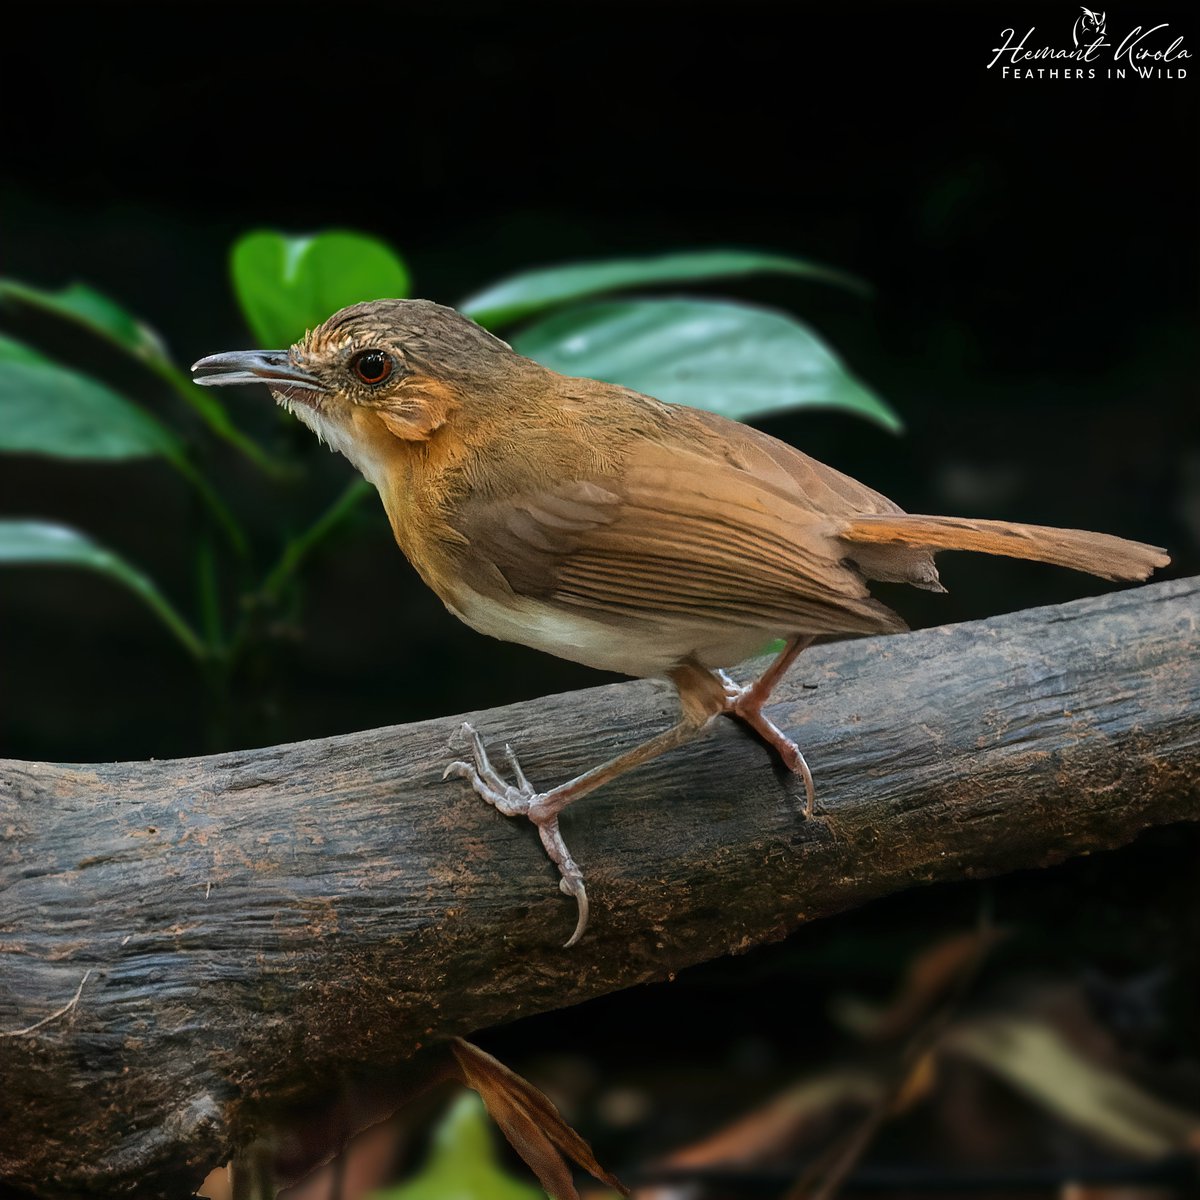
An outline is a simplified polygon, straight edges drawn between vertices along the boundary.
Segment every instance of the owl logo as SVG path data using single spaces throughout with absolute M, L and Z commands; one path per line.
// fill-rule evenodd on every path
M 1073 40 L 1075 45 L 1091 45 L 1106 33 L 1106 14 L 1102 12 L 1094 12 L 1082 6 L 1081 11 L 1082 15 L 1076 19 L 1073 31 Z

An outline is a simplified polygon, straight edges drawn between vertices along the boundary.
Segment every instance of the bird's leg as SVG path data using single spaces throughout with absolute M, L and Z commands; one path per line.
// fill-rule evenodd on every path
M 721 672 L 727 696 L 724 712 L 744 722 L 777 751 L 788 769 L 802 777 L 806 791 L 805 817 L 811 817 L 815 798 L 815 792 L 811 774 L 803 755 L 793 740 L 787 736 L 761 711 L 771 692 L 799 654 L 813 642 L 813 636 L 797 636 L 790 639 L 784 649 L 758 679 L 748 686 L 737 685 L 726 673 Z
M 504 747 L 505 758 L 516 782 L 515 786 L 509 784 L 493 767 L 480 736 L 475 728 L 465 722 L 459 731 L 468 741 L 474 762 L 454 761 L 447 766 L 443 778 L 455 775 L 467 779 L 478 794 L 507 816 L 526 816 L 535 824 L 547 854 L 561 872 L 560 890 L 576 899 L 578 911 L 577 926 L 566 946 L 573 945 L 582 935 L 588 921 L 589 903 L 581 872 L 566 846 L 559 827 L 557 812 L 548 816 L 540 810 L 539 802 L 547 799 L 550 793 L 538 794 L 525 776 L 517 758 L 510 745 Z
M 682 714 L 678 724 L 596 767 L 546 792 L 538 793 L 527 780 L 511 747 L 506 745 L 505 756 L 516 785 L 508 783 L 493 766 L 478 732 L 467 723 L 460 727 L 475 762 L 457 761 L 448 764 L 443 778 L 453 775 L 466 779 L 481 797 L 507 816 L 526 816 L 537 828 L 547 854 L 561 872 L 560 891 L 577 899 L 578 914 L 576 928 L 565 946 L 573 946 L 581 937 L 588 922 L 589 906 L 582 874 L 565 844 L 559 828 L 559 815 L 570 803 L 656 756 L 692 740 L 716 716 L 726 710 L 727 700 L 725 684 L 699 665 L 685 664 L 669 673 L 679 692 Z

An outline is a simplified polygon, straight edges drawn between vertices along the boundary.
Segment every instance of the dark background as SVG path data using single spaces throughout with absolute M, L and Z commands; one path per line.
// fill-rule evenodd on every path
M 6 18 L 0 273 L 52 288 L 80 278 L 115 296 L 162 332 L 179 362 L 249 343 L 226 279 L 227 248 L 247 228 L 357 228 L 385 237 L 410 261 L 419 295 L 451 303 L 504 273 L 563 260 L 734 244 L 793 253 L 854 272 L 875 285 L 872 300 L 802 281 L 746 280 L 708 289 L 787 308 L 812 323 L 907 422 L 899 439 L 844 415 L 800 414 L 764 426 L 887 493 L 907 508 L 1100 529 L 1168 546 L 1176 562 L 1162 577 L 1200 570 L 1200 454 L 1196 401 L 1198 65 L 1182 80 L 1013 80 L 985 68 L 1002 28 L 1036 26 L 1046 42 L 1069 45 L 1075 5 L 1010 3 L 556 5 L 97 6 Z M 304 605 L 240 686 L 245 699 L 233 725 L 215 735 L 193 667 L 130 597 L 99 577 L 29 569 L 0 574 L 0 752 L 16 757 L 78 760 L 165 756 L 328 734 L 490 705 L 598 681 L 597 673 L 475 635 L 444 612 L 393 548 L 382 515 L 371 505 L 306 571 Z M 509 1053 L 563 1043 L 584 1054 L 638 1052 L 723 1063 L 745 1028 L 722 1017 L 734 1001 L 777 1057 L 801 1055 L 810 1033 L 795 1033 L 796 992 L 810 987 L 818 1040 L 822 994 L 804 964 L 830 984 L 887 978 L 916 946 L 978 913 L 980 884 L 890 901 L 742 961 L 708 967 L 677 989 L 644 989 L 500 1036 Z M 1061 941 L 1041 930 L 1026 944 L 1033 961 L 1103 968 L 1121 978 L 1170 965 L 1175 1045 L 1196 1049 L 1182 998 L 1196 987 L 1196 903 L 1186 879 L 1195 838 L 1179 829 L 1102 859 L 994 884 L 987 902 L 1030 928 L 1060 913 Z M 190 613 L 189 498 L 162 465 L 85 466 L 11 457 L 0 462 L 0 512 L 76 523 L 151 571 Z M 949 596 L 890 596 L 914 626 L 956 621 L 1108 591 L 1110 584 L 1035 564 L 952 555 L 941 562 Z M 342 489 L 352 468 L 312 446 L 313 474 L 302 487 L 273 487 L 210 447 L 210 470 L 267 542 L 281 516 L 301 529 Z M 75 357 L 174 419 L 171 400 L 104 350 L 31 317 L 2 313 L 4 329 Z M 1155 3 L 1108 10 L 1112 28 L 1169 21 L 1194 54 L 1198 29 L 1190 7 Z M 229 398 L 264 440 L 294 439 L 259 393 Z M 612 1022 L 643 1032 L 615 1040 Z

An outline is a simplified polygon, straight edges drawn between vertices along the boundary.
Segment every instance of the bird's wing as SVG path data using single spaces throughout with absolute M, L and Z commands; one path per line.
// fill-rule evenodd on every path
M 597 479 L 575 479 L 501 498 L 470 500 L 461 508 L 457 525 L 467 544 L 465 555 L 501 577 L 514 594 L 626 619 L 677 615 L 681 621 L 704 621 L 778 632 L 863 633 L 904 629 L 900 618 L 870 596 L 860 573 L 843 562 L 844 549 L 830 536 L 832 525 L 779 465 L 773 472 L 738 448 L 701 446 L 684 450 L 647 438 L 626 451 L 620 471 Z
M 704 433 L 705 439 L 696 449 L 712 458 L 722 458 L 741 471 L 751 474 L 757 482 L 789 503 L 828 516 L 860 516 L 866 514 L 898 514 L 904 511 L 891 500 L 848 475 L 757 429 L 704 410 L 680 408 L 677 412 L 695 432 L 692 444 L 697 444 L 695 434 Z

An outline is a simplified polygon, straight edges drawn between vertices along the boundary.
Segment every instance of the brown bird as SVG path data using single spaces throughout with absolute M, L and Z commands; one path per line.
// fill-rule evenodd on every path
M 674 727 L 546 792 L 535 790 L 506 746 L 507 779 L 492 763 L 476 730 L 462 726 L 474 760 L 447 767 L 504 814 L 529 817 L 579 909 L 571 946 L 587 926 L 588 902 L 581 872 L 562 839 L 558 817 L 568 804 L 649 759 L 692 739 L 721 714 L 737 717 L 777 750 L 787 767 L 802 777 L 812 814 L 812 778 L 799 748 L 763 712 L 772 689 L 799 653 L 818 636 L 893 633 L 908 628 L 897 614 L 870 595 L 867 580 L 899 581 L 943 592 L 933 554 L 958 548 L 1058 564 L 1114 580 L 1141 580 L 1170 560 L 1162 549 L 1103 534 L 986 520 L 907 514 L 884 496 L 764 433 L 705 411 L 662 402 L 619 386 L 561 375 L 527 358 L 450 308 L 419 300 L 379 300 L 342 309 L 288 350 L 221 353 L 195 363 L 202 385 L 266 382 L 279 402 L 354 464 L 379 491 L 399 547 L 451 612 L 480 632 L 594 667 L 640 677 L 666 677 L 678 690 L 682 715 Z M 787 646 L 756 681 L 743 687 L 723 673 L 781 636 Z

